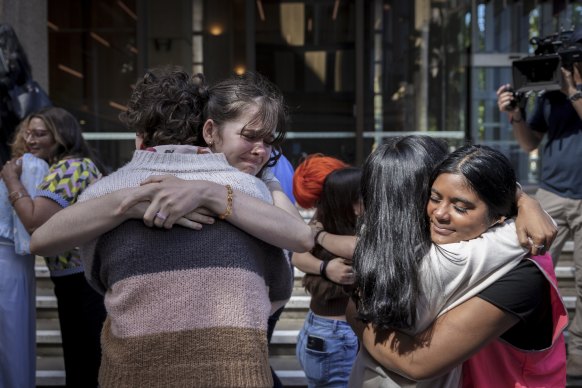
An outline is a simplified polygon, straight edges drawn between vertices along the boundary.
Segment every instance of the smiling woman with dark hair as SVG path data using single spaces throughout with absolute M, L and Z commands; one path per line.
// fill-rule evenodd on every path
M 481 364 L 473 362 L 463 378 L 476 386 L 510 386 L 543 381 L 546 386 L 559 386 L 565 384 L 565 351 L 561 334 L 567 322 L 567 314 L 551 278 L 544 270 L 551 261 L 547 256 L 524 260 L 526 251 L 519 245 L 514 224 L 509 218 L 515 215 L 517 209 L 515 175 L 508 160 L 500 153 L 487 147 L 465 146 L 454 152 L 437 166 L 430 180 L 431 191 L 423 188 L 432 169 L 430 156 L 438 155 L 429 140 L 412 137 L 394 140 L 371 156 L 364 167 L 364 200 L 364 223 L 354 256 L 358 310 L 367 327 L 351 321 L 362 336 L 364 350 L 359 354 L 350 383 L 353 387 L 399 386 L 456 387 L 461 383 L 461 363 L 499 336 L 522 351 L 500 348 L 483 356 Z M 391 214 L 387 202 L 393 205 L 415 194 L 424 200 Z M 407 221 L 394 228 L 389 220 L 405 218 L 411 206 L 420 218 Z M 549 223 L 551 230 L 556 229 L 538 209 L 535 225 Z M 495 365 L 497 378 L 486 372 L 485 365 Z M 385 209 L 380 221 L 372 210 Z M 402 162 L 413 159 L 424 162 L 417 165 Z M 496 360 L 521 360 L 503 365 Z M 551 242 L 554 232 L 543 238 Z M 528 199 L 519 195 L 521 206 Z M 377 164 L 384 166 L 382 173 L 378 173 Z M 398 187 L 408 187 L 402 194 Z M 526 365 L 518 371 L 515 365 Z M 383 188 L 388 181 L 393 187 Z M 519 332 L 528 332 L 526 339 Z

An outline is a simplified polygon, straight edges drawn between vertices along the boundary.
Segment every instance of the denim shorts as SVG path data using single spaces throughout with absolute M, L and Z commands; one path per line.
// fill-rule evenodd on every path
M 296 350 L 297 357 L 305 373 L 309 387 L 347 387 L 350 372 L 358 351 L 358 340 L 348 323 L 344 321 L 327 319 L 316 315 L 309 310 L 302 329 L 299 334 Z

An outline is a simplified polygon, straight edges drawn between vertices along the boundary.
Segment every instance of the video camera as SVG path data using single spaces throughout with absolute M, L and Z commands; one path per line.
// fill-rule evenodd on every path
M 512 62 L 513 87 L 518 98 L 527 92 L 560 90 L 562 86 L 561 66 L 572 72 L 574 62 L 582 62 L 582 42 L 572 41 L 574 29 L 571 29 L 550 35 L 544 38 L 534 37 L 530 39 L 530 43 L 537 47 L 533 55 Z

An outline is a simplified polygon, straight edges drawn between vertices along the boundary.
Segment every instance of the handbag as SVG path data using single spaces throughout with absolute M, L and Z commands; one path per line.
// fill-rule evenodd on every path
M 42 88 L 38 84 L 35 80 L 30 80 L 22 85 L 17 85 L 10 89 L 8 93 L 10 96 L 12 103 L 12 109 L 16 116 L 21 120 L 27 116 L 45 107 L 52 106 L 51 100 Z

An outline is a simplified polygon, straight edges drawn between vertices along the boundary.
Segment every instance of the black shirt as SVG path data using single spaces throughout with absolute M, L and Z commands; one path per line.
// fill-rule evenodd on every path
M 504 341 L 522 350 L 542 350 L 551 347 L 553 331 L 550 284 L 536 264 L 529 260 L 524 260 L 516 267 L 476 296 L 510 313 L 519 318 L 519 322 L 499 337 Z

